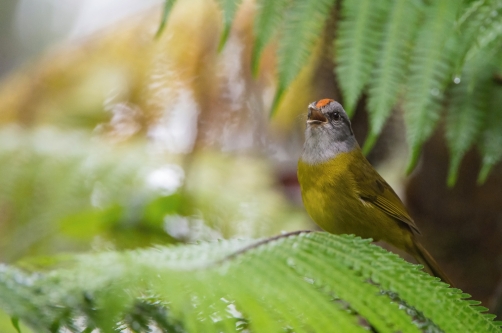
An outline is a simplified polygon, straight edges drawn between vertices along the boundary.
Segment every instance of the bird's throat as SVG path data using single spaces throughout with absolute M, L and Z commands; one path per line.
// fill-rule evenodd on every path
M 332 135 L 322 128 L 315 128 L 315 126 L 308 126 L 305 135 L 305 141 L 301 158 L 304 163 L 313 165 L 323 163 L 334 158 L 341 153 L 347 153 L 351 152 L 355 149 L 360 149 L 358 143 L 353 135 L 340 141 L 336 139 L 336 136 Z

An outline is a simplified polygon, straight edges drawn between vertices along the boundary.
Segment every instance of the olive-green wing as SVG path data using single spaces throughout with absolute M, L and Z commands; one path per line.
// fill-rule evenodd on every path
M 420 234 L 420 232 L 412 219 L 408 213 L 403 203 L 394 191 L 380 175 L 376 171 L 367 160 L 363 157 L 363 163 L 358 162 L 358 166 L 351 168 L 355 183 L 358 188 L 358 193 L 361 199 L 374 205 L 390 216 L 409 225 L 413 230 Z

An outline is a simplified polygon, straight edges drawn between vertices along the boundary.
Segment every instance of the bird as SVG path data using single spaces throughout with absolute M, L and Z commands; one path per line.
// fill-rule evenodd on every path
M 350 119 L 341 104 L 331 98 L 309 103 L 303 150 L 299 159 L 297 173 L 304 206 L 311 219 L 325 231 L 335 234 L 352 234 L 365 238 L 371 238 L 375 241 L 381 240 L 412 255 L 427 271 L 450 285 L 454 285 L 434 259 L 416 237 L 421 233 L 401 200 L 392 188 L 379 174 L 364 156 L 352 130 Z

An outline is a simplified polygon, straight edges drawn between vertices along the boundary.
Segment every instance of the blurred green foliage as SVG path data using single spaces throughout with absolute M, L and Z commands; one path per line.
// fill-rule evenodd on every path
M 231 157 L 208 152 L 190 158 L 189 176 L 186 180 L 179 156 L 165 156 L 149 147 L 148 143 L 109 144 L 101 140 L 93 140 L 84 132 L 59 130 L 53 127 L 26 130 L 12 125 L 0 131 L 0 198 L 1 252 L 4 260 L 11 261 L 27 255 L 45 255 L 69 251 L 114 248 L 121 249 L 201 239 L 211 239 L 223 237 L 272 235 L 285 229 L 301 226 L 305 217 L 296 215 L 284 198 L 275 192 L 270 174 L 263 163 L 251 157 Z M 289 225 L 275 221 L 288 221 Z

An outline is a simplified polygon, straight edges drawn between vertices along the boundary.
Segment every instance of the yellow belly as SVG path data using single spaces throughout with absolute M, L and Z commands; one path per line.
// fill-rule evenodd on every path
M 307 164 L 300 160 L 298 164 L 298 177 L 302 193 L 302 198 L 306 209 L 311 218 L 323 229 L 334 234 L 353 234 L 365 238 L 372 238 L 376 240 L 383 240 L 405 250 L 411 243 L 412 233 L 405 224 L 396 220 L 375 206 L 360 199 L 356 185 L 350 171 L 351 167 L 357 167 L 354 153 L 340 153 L 336 158 L 320 164 L 312 165 Z

